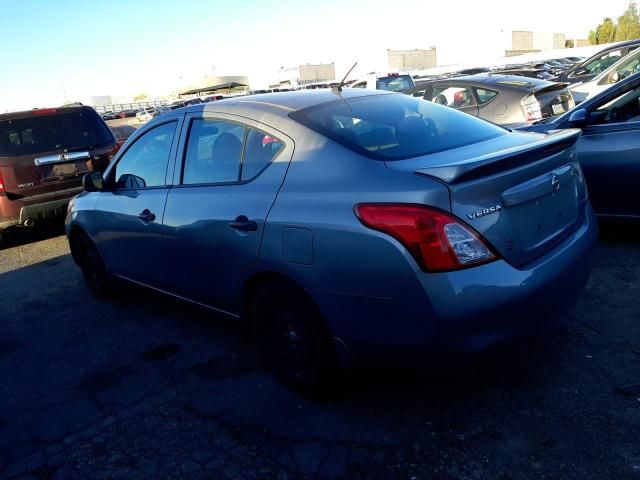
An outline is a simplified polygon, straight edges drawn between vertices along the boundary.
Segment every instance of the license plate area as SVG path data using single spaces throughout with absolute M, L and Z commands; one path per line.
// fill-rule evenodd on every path
M 522 250 L 528 252 L 535 250 L 573 226 L 579 220 L 579 193 L 575 178 L 571 181 L 563 185 L 557 190 L 512 208 L 511 218 Z
M 39 167 L 41 171 L 41 176 L 43 180 L 50 180 L 62 177 L 74 177 L 82 175 L 89 171 L 86 162 L 82 161 L 75 162 L 58 163 L 43 165 Z

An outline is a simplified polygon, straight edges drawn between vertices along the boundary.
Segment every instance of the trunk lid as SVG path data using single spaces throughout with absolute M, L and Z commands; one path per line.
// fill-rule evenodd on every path
M 513 133 L 491 140 L 427 156 L 387 163 L 389 168 L 434 178 L 444 183 L 450 191 L 451 212 L 478 231 L 501 256 L 514 266 L 521 266 L 550 250 L 578 227 L 582 220 L 587 199 L 585 183 L 578 163 L 575 144 L 580 134 L 580 130 L 565 130 L 546 134 Z
M 538 89 L 534 91 L 535 96 L 539 102 L 543 117 L 544 118 L 562 114 L 566 112 L 575 106 L 575 102 L 571 93 L 566 86 L 569 84 L 555 83 Z

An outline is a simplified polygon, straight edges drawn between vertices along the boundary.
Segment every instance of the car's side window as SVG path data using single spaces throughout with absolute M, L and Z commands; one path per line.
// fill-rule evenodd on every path
M 594 125 L 629 122 L 636 122 L 640 121 L 640 86 L 634 89 L 626 91 L 613 99 L 603 104 L 596 107 L 590 114 L 589 124 Z
M 616 50 L 606 53 L 584 66 L 585 69 L 591 74 L 596 74 L 600 73 L 608 68 L 616 62 L 621 59 L 623 55 L 622 50 Z
M 475 106 L 475 102 L 470 88 L 464 87 L 438 85 L 432 88 L 431 97 L 431 101 L 435 103 L 448 106 L 456 109 Z
M 189 133 L 185 155 L 182 183 L 191 185 L 198 184 L 224 183 L 237 182 L 239 179 L 244 137 L 246 126 L 236 123 L 217 119 L 197 118 L 192 121 Z
M 284 143 L 280 140 L 268 134 L 256 129 L 249 128 L 247 133 L 244 153 L 242 161 L 242 167 L 241 180 L 246 181 L 256 177 L 278 154 L 284 147 Z
M 499 92 L 483 88 L 474 88 L 476 94 L 478 99 L 479 104 L 482 105 L 487 103 L 497 96 Z
M 161 186 L 165 185 L 165 179 L 172 143 L 178 121 L 172 121 L 150 129 L 135 141 L 124 153 L 115 166 L 113 178 L 117 189 L 136 189 Z

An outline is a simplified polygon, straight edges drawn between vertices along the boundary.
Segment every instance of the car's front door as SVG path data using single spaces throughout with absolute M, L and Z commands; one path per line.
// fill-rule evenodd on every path
M 148 130 L 133 141 L 117 159 L 117 163 L 106 172 L 105 191 L 100 193 L 96 206 L 96 220 L 99 233 L 98 240 L 99 248 L 109 269 L 117 275 L 152 286 L 162 286 L 164 260 L 162 256 L 162 217 L 173 172 L 173 162 L 177 145 L 177 137 L 182 120 L 180 115 Z
M 587 181 L 591 200 L 597 213 L 605 215 L 640 215 L 640 86 L 612 98 L 609 98 L 594 106 L 590 113 L 589 125 L 583 128 L 583 133 L 578 143 L 579 159 Z
M 284 179 L 293 151 L 293 141 L 284 134 L 264 125 L 227 115 L 206 113 L 187 116 L 180 144 L 183 162 L 176 163 L 175 184 L 168 196 L 164 217 L 167 240 L 165 259 L 171 292 L 231 312 L 235 311 L 235 295 L 239 278 L 243 271 L 258 258 L 266 219 Z

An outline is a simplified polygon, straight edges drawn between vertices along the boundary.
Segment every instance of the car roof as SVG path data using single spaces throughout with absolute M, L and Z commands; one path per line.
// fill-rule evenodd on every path
M 22 111 L 11 112 L 0 114 L 0 121 L 4 120 L 8 120 L 33 117 L 43 115 L 49 115 L 61 113 L 72 113 L 84 110 L 94 110 L 90 107 L 86 106 L 73 106 L 71 107 L 38 108 Z
M 501 88 L 523 89 L 527 90 L 538 89 L 553 83 L 543 79 L 496 73 L 481 73 L 479 74 L 454 77 L 435 80 L 427 83 L 466 83 L 495 86 Z
M 344 88 L 339 92 L 328 89 L 315 89 L 268 93 L 223 99 L 215 102 L 192 105 L 174 111 L 187 113 L 196 112 L 212 109 L 224 109 L 224 107 L 238 106 L 256 110 L 268 110 L 281 115 L 287 115 L 292 112 L 341 99 L 348 99 L 376 95 L 392 94 L 391 92 L 371 90 Z

